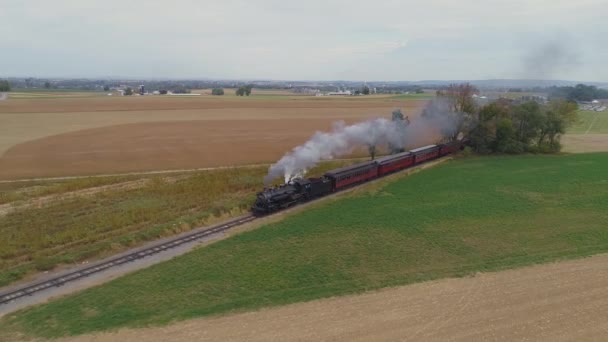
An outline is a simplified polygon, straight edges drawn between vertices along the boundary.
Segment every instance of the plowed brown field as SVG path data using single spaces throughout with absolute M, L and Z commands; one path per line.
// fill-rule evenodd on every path
M 474 277 L 441 280 L 373 292 L 361 295 L 327 299 L 223 317 L 191 320 L 164 327 L 133 330 L 126 329 L 115 332 L 71 338 L 65 341 L 338 341 L 574 341 L 605 341 L 608 334 L 608 255 L 601 255 L 585 259 L 535 266 L 495 273 L 480 274 Z
M 268 99 L 252 98 L 220 98 L 201 96 L 192 98 L 162 97 L 111 97 L 56 99 L 12 100 L 0 102 L 0 179 L 10 179 L 97 174 L 221 166 L 274 161 L 288 150 L 303 142 L 317 130 L 329 130 L 332 123 L 339 120 L 352 122 L 380 116 L 389 117 L 392 110 L 398 107 L 411 117 L 419 114 L 426 101 L 416 100 L 399 101 L 376 97 L 368 100 L 303 97 Z

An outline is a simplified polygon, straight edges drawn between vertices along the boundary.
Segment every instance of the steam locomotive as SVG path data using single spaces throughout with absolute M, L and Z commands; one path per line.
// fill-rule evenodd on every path
M 284 185 L 266 189 L 256 195 L 256 199 L 251 209 L 252 213 L 257 216 L 262 216 L 317 198 L 342 190 L 351 186 L 369 181 L 373 179 L 387 175 L 461 150 L 469 143 L 468 139 L 463 139 L 444 144 L 425 146 L 405 152 L 329 171 L 319 178 L 297 178 Z

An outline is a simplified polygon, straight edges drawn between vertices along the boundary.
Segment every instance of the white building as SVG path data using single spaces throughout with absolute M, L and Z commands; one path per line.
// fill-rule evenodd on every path
M 344 91 L 330 92 L 326 95 L 333 96 L 348 96 L 352 95 L 352 92 L 349 90 Z

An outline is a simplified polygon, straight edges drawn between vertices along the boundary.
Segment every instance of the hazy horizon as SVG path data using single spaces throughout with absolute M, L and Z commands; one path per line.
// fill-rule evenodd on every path
M 59 0 L 51 2 L 38 0 L 27 1 L 5 0 L 0 6 L 0 29 L 7 34 L 0 35 L 0 43 L 4 48 L 0 58 L 0 77 L 166 79 L 345 81 L 399 81 L 526 79 L 608 82 L 608 69 L 603 66 L 608 57 L 608 46 L 604 45 L 603 33 L 608 30 L 608 22 L 603 18 L 604 2 L 599 0 L 567 1 L 473 1 L 458 3 L 445 0 L 423 2 L 386 0 L 363 6 L 347 1 L 309 1 L 305 3 L 288 3 L 276 0 L 259 1 L 255 3 L 239 0 L 221 2 L 178 0 L 169 5 L 147 1 L 126 2 L 115 0 L 77 2 Z

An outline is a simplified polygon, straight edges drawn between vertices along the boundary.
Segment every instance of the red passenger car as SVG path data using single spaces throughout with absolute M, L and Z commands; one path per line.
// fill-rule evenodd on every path
M 427 160 L 433 159 L 439 157 L 439 151 L 440 147 L 436 145 L 429 145 L 427 146 L 415 149 L 410 151 L 414 156 L 414 164 L 418 164 L 423 162 Z
M 439 154 L 442 156 L 449 154 L 454 153 L 461 149 L 463 145 L 462 141 L 456 140 L 451 142 L 441 145 Z
M 409 152 L 404 152 L 398 154 L 392 155 L 377 159 L 376 161 L 378 165 L 378 175 L 381 176 L 404 169 L 414 164 L 414 156 Z
M 330 171 L 325 174 L 326 177 L 331 179 L 333 184 L 333 190 L 335 191 L 353 184 L 364 182 L 377 177 L 378 175 L 378 167 L 375 161 L 371 161 L 362 163 L 338 169 Z

